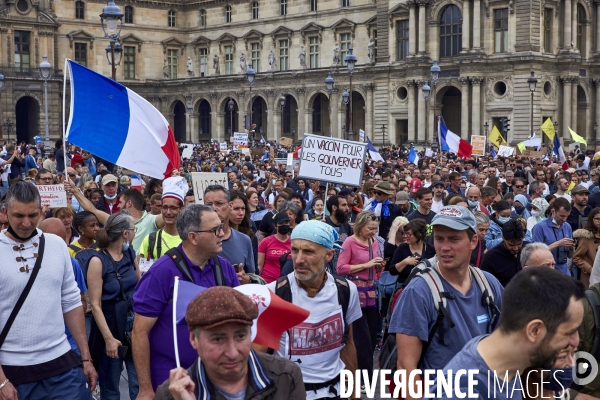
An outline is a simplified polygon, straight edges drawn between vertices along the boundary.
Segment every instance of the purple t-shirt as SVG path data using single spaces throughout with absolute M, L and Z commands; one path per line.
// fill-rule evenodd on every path
M 149 335 L 150 349 L 150 366 L 152 383 L 154 390 L 168 378 L 170 370 L 176 368 L 174 349 L 172 301 L 175 275 L 184 278 L 172 260 L 167 256 L 163 256 L 153 264 L 151 268 L 143 275 L 136 288 L 133 299 L 133 309 L 135 313 L 151 318 L 158 318 Z M 177 327 L 178 345 L 181 367 L 188 369 L 198 357 L 197 353 L 190 344 L 188 326 L 180 323 Z M 184 252 L 180 244 L 178 248 L 188 265 L 195 284 L 204 287 L 214 287 L 215 283 L 213 268 L 214 262 L 210 259 L 206 267 L 202 270 L 191 262 Z M 235 287 L 240 285 L 234 268 L 226 259 L 219 257 L 225 281 L 228 286 Z

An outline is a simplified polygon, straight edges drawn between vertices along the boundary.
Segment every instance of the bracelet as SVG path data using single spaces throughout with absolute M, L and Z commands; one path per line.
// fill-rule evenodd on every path
M 83 358 L 82 363 L 85 362 L 92 362 L 93 364 L 93 360 L 91 359 L 84 359 Z
M 2 390 L 5 385 L 9 382 L 9 379 L 7 379 L 2 383 L 0 385 L 0 390 Z

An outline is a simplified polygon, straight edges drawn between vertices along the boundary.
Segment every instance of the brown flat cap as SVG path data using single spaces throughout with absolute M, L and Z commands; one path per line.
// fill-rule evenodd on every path
M 251 326 L 254 320 L 258 315 L 258 308 L 254 302 L 246 295 L 232 288 L 223 286 L 216 286 L 205 290 L 195 297 L 189 304 L 186 311 L 186 321 L 190 330 L 197 327 L 204 329 L 210 329 L 226 323 L 234 322 Z

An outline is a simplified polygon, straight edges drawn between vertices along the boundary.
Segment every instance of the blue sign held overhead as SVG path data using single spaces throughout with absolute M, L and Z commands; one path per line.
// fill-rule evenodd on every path
M 42 142 L 42 138 L 39 136 L 35 136 L 34 139 L 35 139 L 35 143 L 37 144 L 41 144 Z

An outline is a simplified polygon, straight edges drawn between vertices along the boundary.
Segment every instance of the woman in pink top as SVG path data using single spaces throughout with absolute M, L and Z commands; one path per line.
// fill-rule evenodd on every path
M 356 346 L 359 369 L 367 369 L 370 374 L 373 370 L 373 352 L 376 346 L 377 328 L 379 318 L 376 300 L 374 281 L 378 272 L 383 269 L 385 262 L 380 256 L 379 243 L 375 238 L 379 225 L 379 218 L 371 211 L 364 211 L 357 215 L 354 227 L 354 235 L 345 240 L 338 258 L 337 271 L 338 275 L 345 275 L 357 285 L 362 311 L 362 317 L 353 324 L 353 335 Z
M 268 283 L 275 281 L 280 275 L 281 270 L 279 260 L 280 256 L 290 251 L 291 247 L 290 231 L 291 233 L 290 222 L 290 218 L 286 212 L 280 212 L 273 218 L 276 233 L 267 237 L 259 243 L 258 250 L 258 267 L 261 277 Z

